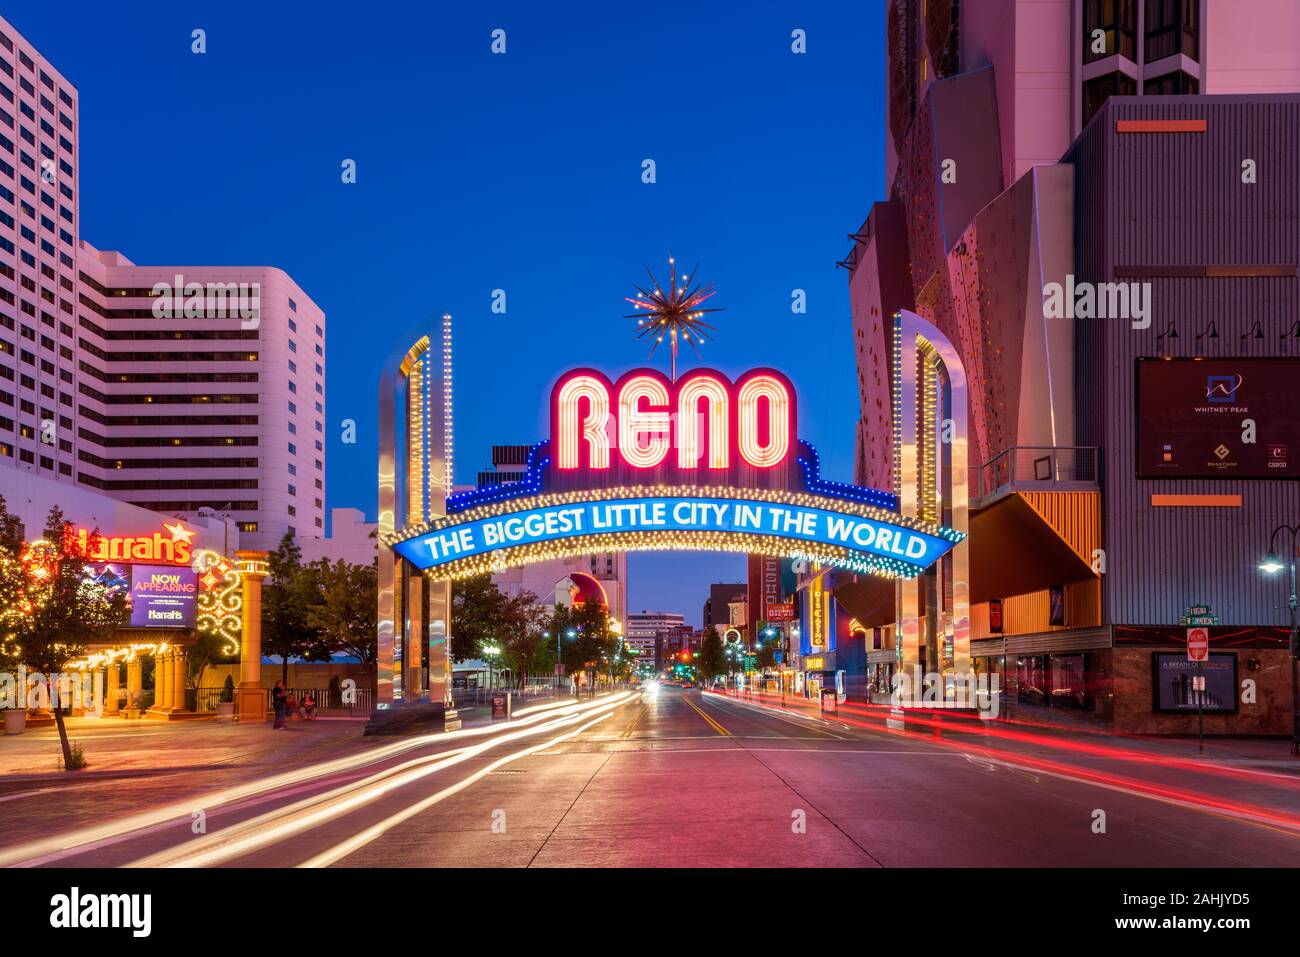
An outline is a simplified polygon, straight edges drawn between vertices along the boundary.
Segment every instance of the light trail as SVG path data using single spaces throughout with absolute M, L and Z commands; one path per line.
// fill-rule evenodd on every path
M 392 828 L 476 782 L 499 767 L 541 750 L 551 747 L 600 723 L 611 716 L 611 710 L 581 726 L 552 739 L 500 758 L 461 781 L 416 803 L 308 860 L 299 866 L 305 868 L 316 868 L 328 866 L 372 842 Z
M 1081 754 L 1192 771 L 1240 780 L 1254 779 L 1265 780 L 1289 789 L 1300 789 L 1300 777 L 1284 773 L 1221 765 L 1204 760 L 1177 757 L 1020 731 L 1002 726 L 1004 719 L 989 720 L 947 709 L 909 708 L 905 719 L 908 724 L 930 728 L 937 733 L 975 734 Z M 782 700 L 760 692 L 755 697 L 760 705 L 823 721 L 816 703 L 790 699 Z M 884 723 L 890 719 L 889 706 L 842 702 L 837 705 L 839 710 Z M 1011 722 L 1026 727 L 1039 727 L 1057 732 L 1075 730 L 1037 723 Z M 720 696 L 743 704 L 749 699 L 728 693 Z M 959 726 L 957 722 L 966 722 L 970 727 Z M 803 710 L 815 713 L 803 715 Z
M 1293 837 L 1300 837 L 1300 816 L 1272 810 L 1261 806 L 1231 801 L 1213 795 L 1180 789 L 1101 771 L 1086 769 L 1021 753 L 1001 751 L 969 742 L 950 741 L 944 737 L 919 735 L 914 732 L 884 727 L 841 715 L 836 720 L 850 725 L 915 739 L 962 753 L 979 755 L 1009 767 L 1039 771 L 1072 781 L 1092 784 L 1136 796 L 1156 800 L 1207 813 L 1221 813 L 1248 823 L 1260 823 Z M 771 710 L 788 710 L 770 705 L 743 701 L 737 697 L 736 702 Z
M 425 777 L 467 761 L 505 743 L 574 724 L 593 713 L 604 714 L 630 701 L 632 694 L 626 692 L 597 702 L 575 713 L 568 713 L 569 708 L 545 723 L 496 736 L 480 744 L 413 760 L 373 776 L 297 802 L 276 808 L 257 817 L 138 860 L 126 866 L 137 868 L 214 866 L 245 855 L 353 812 Z
M 197 809 L 207 813 L 251 798 L 274 797 L 295 785 L 318 782 L 323 778 L 375 764 L 418 748 L 497 734 L 507 729 L 530 725 L 546 720 L 554 714 L 573 713 L 582 707 L 574 698 L 528 708 L 526 716 L 500 726 L 488 726 L 427 734 L 376 747 L 357 754 L 316 764 L 175 802 L 150 810 L 0 850 L 0 867 L 44 865 L 126 840 L 133 836 L 182 819 L 188 821 Z

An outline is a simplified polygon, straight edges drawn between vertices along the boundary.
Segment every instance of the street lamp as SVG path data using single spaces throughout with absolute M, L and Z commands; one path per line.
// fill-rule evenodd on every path
M 1270 537 L 1268 553 L 1258 567 L 1269 575 L 1276 574 L 1289 566 L 1290 575 L 1288 605 L 1290 620 L 1290 651 L 1292 658 L 1293 700 L 1293 726 L 1292 757 L 1300 757 L 1300 634 L 1297 630 L 1297 581 L 1296 556 L 1300 546 L 1300 523 L 1293 525 L 1283 524 L 1274 529 Z M 1279 533 L 1290 533 L 1290 546 L 1285 564 L 1279 557 L 1276 546 Z M 1284 534 L 1281 541 L 1287 542 Z
M 493 663 L 492 659 L 501 652 L 501 648 L 494 644 L 487 644 L 482 647 L 482 652 L 487 660 L 489 671 L 489 677 L 488 688 L 490 692 L 493 687 L 493 672 L 492 674 Z

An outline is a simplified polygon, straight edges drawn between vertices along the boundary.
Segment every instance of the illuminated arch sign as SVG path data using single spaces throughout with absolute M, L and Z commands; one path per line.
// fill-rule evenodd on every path
M 560 378 L 551 393 L 551 437 L 532 448 L 524 479 L 507 485 L 448 496 L 446 517 L 397 532 L 386 539 L 403 559 L 442 578 L 459 578 L 514 565 L 592 552 L 679 549 L 737 551 L 809 559 L 864 573 L 909 579 L 934 563 L 963 538 L 957 531 L 898 515 L 896 498 L 888 492 L 822 480 L 816 450 L 796 436 L 796 394 L 787 377 L 772 369 L 755 369 L 733 380 L 713 369 L 692 370 L 673 383 L 655 370 L 636 369 L 613 381 L 595 369 L 577 369 Z

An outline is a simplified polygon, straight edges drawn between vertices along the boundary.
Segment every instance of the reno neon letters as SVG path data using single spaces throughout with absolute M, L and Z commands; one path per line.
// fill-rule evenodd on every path
M 796 403 L 794 389 L 785 375 L 770 369 L 754 369 L 733 382 L 716 370 L 700 369 L 686 373 L 674 383 L 654 369 L 638 369 L 625 374 L 615 384 L 595 369 L 577 369 L 563 376 L 553 389 L 551 402 L 553 467 L 564 473 L 579 470 L 602 472 L 618 466 L 634 469 L 654 469 L 667 465 L 683 471 L 723 472 L 738 464 L 765 471 L 787 463 L 796 446 Z

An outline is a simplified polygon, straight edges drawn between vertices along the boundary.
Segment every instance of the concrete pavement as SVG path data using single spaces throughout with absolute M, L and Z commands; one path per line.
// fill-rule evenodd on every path
M 1300 862 L 1300 775 L 1257 763 L 1188 757 L 1184 743 L 1099 741 L 975 721 L 900 733 L 887 729 L 880 712 L 846 710 L 833 722 L 800 713 L 800 702 L 748 702 L 667 687 L 656 696 L 561 708 L 486 735 L 480 730 L 388 746 L 324 734 L 296 758 L 173 776 L 206 814 L 207 834 L 195 839 L 187 813 L 34 861 L 77 866 L 170 863 L 234 866 L 564 866 L 851 866 L 1293 866 Z M 108 820 L 168 798 L 167 779 L 137 780 L 1 793 L 0 840 L 10 842 L 95 820 Z M 232 780 L 251 788 L 275 770 L 343 754 L 334 764 L 223 803 L 216 798 Z

